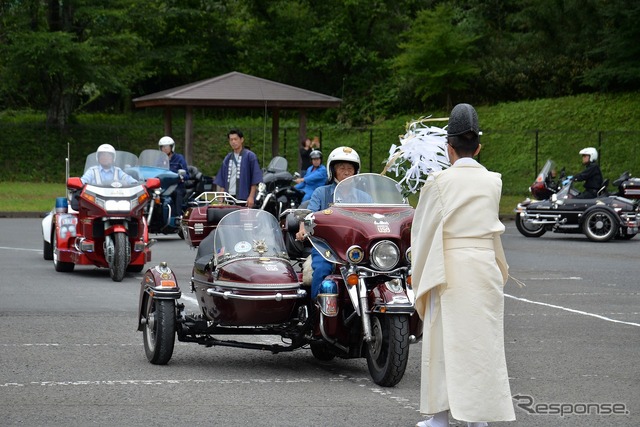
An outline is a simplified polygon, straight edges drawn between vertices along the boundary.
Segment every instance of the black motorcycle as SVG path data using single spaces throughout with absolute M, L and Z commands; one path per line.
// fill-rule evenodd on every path
M 620 177 L 615 183 L 618 187 L 618 192 L 613 194 L 607 192 L 608 180 L 605 181 L 596 198 L 590 199 L 580 199 L 575 197 L 580 193 L 573 186 L 573 179 L 566 178 L 557 193 L 546 191 L 542 184 L 537 187 L 539 193 L 534 193 L 533 189 L 537 183 L 548 183 L 553 169 L 549 168 L 545 173 L 541 173 L 534 184 L 530 189 L 533 195 L 549 195 L 547 200 L 532 200 L 528 198 L 519 204 L 515 210 L 516 216 L 515 220 L 518 231 L 526 237 L 540 237 L 548 231 L 560 233 L 584 233 L 590 241 L 605 242 L 614 238 L 625 239 L 631 239 L 638 233 L 640 216 L 640 182 L 634 183 L 628 174 Z M 638 196 L 634 199 L 627 198 L 634 193 Z
M 278 219 L 285 210 L 298 207 L 305 193 L 293 187 L 295 176 L 287 171 L 288 163 L 286 159 L 282 157 L 276 156 L 270 162 L 268 166 L 263 172 L 263 181 L 258 186 L 258 191 L 255 201 L 255 207 L 269 212 Z

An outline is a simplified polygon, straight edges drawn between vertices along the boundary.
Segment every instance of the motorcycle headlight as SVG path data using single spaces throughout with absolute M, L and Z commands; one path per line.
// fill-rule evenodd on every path
M 370 256 L 372 264 L 382 271 L 387 271 L 393 268 L 399 262 L 399 248 L 391 241 L 384 240 L 375 244 L 371 249 Z
M 124 211 L 129 212 L 131 209 L 131 200 L 119 200 L 111 199 L 105 201 L 105 210 L 109 212 L 114 211 Z
M 408 248 L 405 253 L 405 257 L 409 265 L 410 264 L 412 263 L 412 253 L 411 248 Z

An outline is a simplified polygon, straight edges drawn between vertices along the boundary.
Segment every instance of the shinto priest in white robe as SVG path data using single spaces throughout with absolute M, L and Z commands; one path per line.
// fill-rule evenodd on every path
M 506 365 L 503 322 L 504 302 L 503 288 L 508 276 L 508 269 L 500 237 L 505 229 L 498 216 L 502 182 L 499 174 L 488 171 L 472 158 L 462 158 L 448 169 L 432 173 L 422 188 L 412 227 L 413 284 L 416 289 L 416 309 L 424 322 L 422 357 L 420 411 L 424 414 L 433 414 L 449 409 L 453 418 L 463 421 L 509 421 L 515 418 Z

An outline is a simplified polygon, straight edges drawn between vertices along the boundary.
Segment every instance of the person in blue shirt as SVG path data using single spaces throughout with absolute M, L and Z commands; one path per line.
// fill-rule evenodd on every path
M 327 177 L 327 169 L 322 163 L 322 152 L 319 150 L 313 150 L 310 154 L 312 164 L 308 167 L 304 176 L 296 180 L 295 188 L 304 192 L 305 194 L 302 201 L 310 200 L 315 189 L 325 184 Z
M 181 178 L 174 195 L 173 200 L 173 207 L 174 216 L 180 216 L 182 213 L 182 209 L 183 199 L 186 192 L 184 181 L 189 179 L 188 168 L 186 161 L 183 155 L 174 152 L 175 142 L 170 136 L 163 136 L 158 143 L 159 149 L 169 157 L 169 168 L 172 172 L 179 173 L 180 169 L 184 171 L 180 176 Z
M 246 201 L 246 207 L 253 208 L 255 203 L 255 198 L 258 184 L 263 181 L 263 177 L 256 154 L 244 147 L 244 138 L 243 134 L 240 130 L 234 129 L 227 134 L 232 152 L 226 155 L 218 172 L 215 178 L 214 183 L 219 187 L 219 191 L 228 193 L 239 200 Z
M 82 184 L 101 185 L 115 181 L 129 185 L 133 185 L 139 182 L 127 174 L 120 168 L 114 165 L 116 158 L 116 150 L 111 144 L 101 144 L 96 151 L 96 160 L 100 163 L 87 169 L 81 178 Z
M 335 190 L 338 183 L 345 179 L 358 173 L 360 168 L 360 159 L 358 153 L 350 147 L 338 147 L 332 151 L 328 157 L 326 169 L 328 174 L 328 184 L 317 188 L 313 193 L 308 204 L 307 209 L 314 211 L 320 211 L 328 208 L 330 203 L 332 203 Z M 321 284 L 325 277 L 333 272 L 333 264 L 325 260 L 314 247 L 311 252 L 313 273 L 312 276 L 311 300 L 314 301 L 319 291 Z M 305 236 L 304 226 L 301 222 L 300 228 L 296 235 L 296 240 L 304 240 Z

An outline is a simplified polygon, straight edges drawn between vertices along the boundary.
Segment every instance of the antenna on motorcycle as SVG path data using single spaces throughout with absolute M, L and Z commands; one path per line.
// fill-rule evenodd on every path
M 65 159 L 65 183 L 68 182 L 70 174 L 70 142 L 68 142 L 67 145 L 67 155 Z M 70 199 L 70 195 L 71 191 L 67 188 L 67 198 Z

